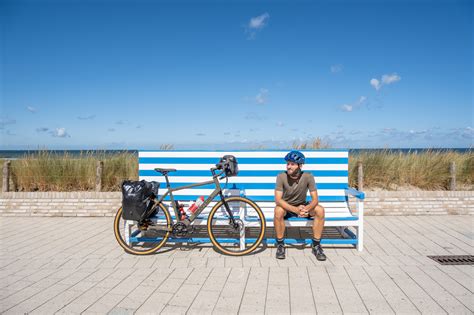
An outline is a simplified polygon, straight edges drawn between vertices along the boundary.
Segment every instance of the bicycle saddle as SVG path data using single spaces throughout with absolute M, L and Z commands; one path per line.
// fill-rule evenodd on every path
M 168 174 L 169 172 L 173 172 L 177 170 L 175 169 L 171 169 L 159 168 L 155 168 L 155 171 L 162 173 L 164 175 Z

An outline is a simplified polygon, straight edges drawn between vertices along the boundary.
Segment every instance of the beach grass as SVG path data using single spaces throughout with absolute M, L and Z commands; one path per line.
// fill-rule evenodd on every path
M 90 191 L 95 190 L 97 165 L 98 161 L 103 161 L 102 182 L 102 191 L 114 191 L 119 190 L 121 182 L 125 179 L 138 179 L 138 163 L 136 155 L 128 152 L 109 154 L 102 152 L 95 152 L 85 151 L 80 153 L 79 156 L 71 156 L 67 151 L 62 154 L 52 153 L 49 151 L 39 151 L 38 153 L 25 155 L 24 157 L 11 162 L 11 182 L 13 182 L 13 189 L 19 191 Z
M 364 188 L 372 189 L 395 190 L 405 190 L 414 188 L 424 190 L 449 190 L 451 180 L 450 169 L 451 163 L 455 162 L 457 190 L 473 190 L 474 180 L 474 155 L 472 151 L 465 153 L 461 153 L 450 150 L 431 150 L 420 152 L 415 151 L 404 153 L 388 150 L 383 151 L 365 152 L 350 155 L 349 164 L 349 183 L 351 187 L 357 187 L 358 167 L 358 163 L 362 161 L 363 171 L 363 182 Z
M 378 189 L 389 190 L 405 190 L 410 189 L 433 190 L 448 190 L 450 183 L 450 164 L 455 161 L 456 171 L 457 190 L 474 190 L 474 152 L 459 153 L 451 150 L 433 150 L 403 153 L 389 150 L 382 151 L 369 151 L 350 155 L 349 162 L 349 183 L 351 187 L 357 187 L 358 167 L 358 161 L 362 162 L 364 177 L 364 190 Z M 138 180 L 138 159 L 136 154 L 128 152 L 113 153 L 84 151 L 78 155 L 73 156 L 66 152 L 59 154 L 44 150 L 33 154 L 27 154 L 21 158 L 11 161 L 11 168 L 10 191 L 95 191 L 97 162 L 103 161 L 102 186 L 102 191 L 119 191 L 121 182 L 126 179 Z M 316 146 L 321 146 L 326 144 L 316 141 L 305 145 L 298 144 L 298 149 L 312 149 Z

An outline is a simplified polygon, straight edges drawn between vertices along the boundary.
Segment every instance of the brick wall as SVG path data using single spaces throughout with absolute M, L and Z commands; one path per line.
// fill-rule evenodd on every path
M 0 194 L 0 216 L 113 216 L 121 203 L 121 192 L 9 192 Z M 474 191 L 367 191 L 364 206 L 366 215 L 423 215 L 474 214 Z
M 459 215 L 474 214 L 474 191 L 372 191 L 366 192 L 366 199 L 364 203 L 365 215 L 444 215 L 448 214 Z
M 5 192 L 0 194 L 0 216 L 113 216 L 121 204 L 121 192 Z

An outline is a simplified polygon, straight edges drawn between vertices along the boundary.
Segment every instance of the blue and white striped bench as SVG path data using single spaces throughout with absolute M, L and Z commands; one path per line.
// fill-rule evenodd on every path
M 256 202 L 264 212 L 267 220 L 267 226 L 273 226 L 274 204 L 274 191 L 277 174 L 286 170 L 286 163 L 284 157 L 288 151 L 139 151 L 139 180 L 156 181 L 160 182 L 160 190 L 166 189 L 165 178 L 155 171 L 154 168 L 174 168 L 178 170 L 169 174 L 171 186 L 176 187 L 209 180 L 211 176 L 210 168 L 214 166 L 223 155 L 230 154 L 236 156 L 239 164 L 239 176 L 229 178 L 227 186 L 222 181 L 222 186 L 226 195 L 243 195 Z M 302 150 L 306 157 L 306 163 L 303 170 L 312 173 L 315 177 L 320 203 L 325 209 L 325 226 L 337 228 L 343 238 L 322 238 L 322 244 L 354 244 L 360 252 L 363 248 L 363 207 L 364 193 L 348 187 L 348 150 Z M 175 199 L 189 206 L 200 196 L 208 196 L 214 189 L 213 184 L 174 192 Z M 287 226 L 312 226 L 313 221 L 303 218 L 291 218 L 286 221 Z M 349 196 L 355 196 L 357 200 L 355 212 L 350 209 L 348 201 Z M 204 217 L 200 220 L 196 220 L 195 224 L 206 223 L 205 216 L 215 203 L 213 201 L 203 213 Z M 310 242 L 310 239 L 304 240 L 298 239 L 286 240 L 290 242 Z M 267 239 L 267 243 L 272 243 L 274 239 Z M 348 227 L 354 227 L 353 232 Z

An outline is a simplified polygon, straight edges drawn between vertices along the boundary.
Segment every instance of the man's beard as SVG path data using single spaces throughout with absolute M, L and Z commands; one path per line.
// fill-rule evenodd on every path
M 295 171 L 291 172 L 289 172 L 289 175 L 293 177 L 298 177 L 301 173 L 301 169 L 299 168 L 298 167 Z

